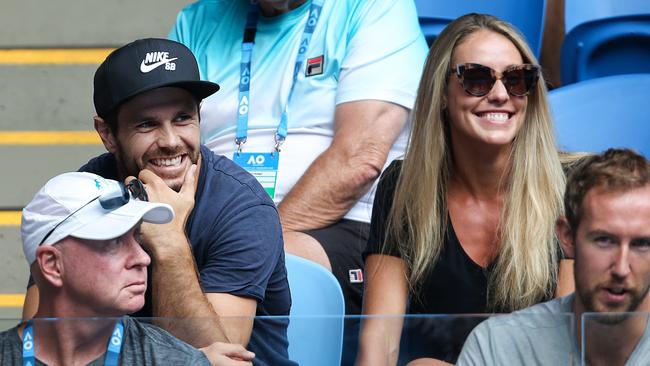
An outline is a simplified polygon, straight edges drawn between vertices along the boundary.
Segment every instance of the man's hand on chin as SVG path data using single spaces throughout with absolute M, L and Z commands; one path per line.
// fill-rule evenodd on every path
M 150 251 L 156 252 L 157 247 L 158 243 L 162 243 L 166 246 L 178 244 L 186 245 L 186 240 L 169 240 L 179 235 L 185 236 L 185 226 L 188 218 L 194 207 L 194 200 L 198 178 L 196 173 L 198 169 L 196 164 L 192 164 L 185 175 L 183 184 L 179 192 L 177 192 L 167 186 L 165 182 L 151 171 L 146 169 L 141 170 L 138 177 L 143 183 L 150 202 L 157 202 L 169 204 L 174 209 L 174 218 L 170 223 L 162 225 L 143 223 L 140 229 L 141 244 Z M 129 182 L 136 177 L 130 176 L 126 178 L 125 183 Z

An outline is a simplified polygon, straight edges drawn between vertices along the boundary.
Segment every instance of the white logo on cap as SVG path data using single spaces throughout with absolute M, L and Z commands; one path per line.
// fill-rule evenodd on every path
M 175 63 L 170 62 L 178 58 L 169 58 L 169 52 L 150 52 L 146 54 L 146 55 L 140 66 L 140 71 L 143 73 L 147 73 L 157 68 L 162 65 L 165 65 L 165 69 L 171 71 L 175 70 Z

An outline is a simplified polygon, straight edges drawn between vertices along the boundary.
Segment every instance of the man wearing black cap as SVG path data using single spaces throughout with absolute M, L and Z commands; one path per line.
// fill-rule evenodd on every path
M 288 360 L 286 330 L 288 321 L 253 322 L 252 316 L 288 315 L 291 301 L 286 274 L 281 229 L 277 211 L 270 197 L 253 177 L 228 159 L 215 154 L 199 143 L 199 105 L 201 100 L 217 91 L 219 85 L 200 80 L 196 60 L 188 48 L 176 42 L 162 39 L 142 39 L 122 47 L 110 54 L 97 70 L 94 82 L 95 128 L 109 152 L 94 159 L 80 169 L 118 180 L 137 176 L 143 181 L 151 201 L 169 203 L 177 215 L 171 223 L 154 227 L 144 223 L 141 228 L 143 245 L 152 257 L 152 274 L 145 308 L 135 315 L 190 319 L 166 326 L 172 333 L 196 347 L 203 347 L 217 341 L 243 344 L 256 354 L 255 363 L 262 365 L 279 365 L 294 364 Z M 31 288 L 26 301 L 30 305 L 35 297 Z

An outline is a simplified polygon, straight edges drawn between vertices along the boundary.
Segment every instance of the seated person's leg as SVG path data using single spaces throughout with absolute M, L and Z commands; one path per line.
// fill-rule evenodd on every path
M 285 233 L 285 251 L 312 260 L 324 266 L 331 271 L 340 283 L 345 300 L 347 315 L 357 315 L 361 313 L 363 287 L 363 262 L 362 255 L 367 242 L 369 230 L 369 224 L 361 222 L 344 219 L 326 228 L 310 231 L 306 233 Z M 359 318 L 345 319 L 343 347 L 342 365 L 350 365 L 354 362 L 358 346 Z

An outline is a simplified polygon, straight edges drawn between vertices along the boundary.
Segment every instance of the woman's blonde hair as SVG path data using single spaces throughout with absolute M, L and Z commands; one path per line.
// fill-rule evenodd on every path
M 525 63 L 537 64 L 535 57 L 521 35 L 509 24 L 489 15 L 467 14 L 450 23 L 435 41 L 428 55 L 413 112 L 413 123 L 408 148 L 397 184 L 393 203 L 390 213 L 384 246 L 395 246 L 407 264 L 409 285 L 415 293 L 424 276 L 433 266 L 438 259 L 446 236 L 448 215 L 446 198 L 452 164 L 448 119 L 444 104 L 450 75 L 452 54 L 455 48 L 471 34 L 483 29 L 501 34 L 511 41 L 519 51 Z M 528 96 L 527 108 L 522 126 L 514 140 L 505 182 L 506 196 L 498 230 L 499 250 L 488 279 L 488 308 L 494 311 L 510 311 L 526 307 L 552 295 L 557 280 L 558 260 L 559 255 L 554 232 L 555 221 L 562 212 L 562 201 L 565 179 L 557 152 L 553 128 L 547 102 L 545 82 L 540 74 L 540 79 Z

